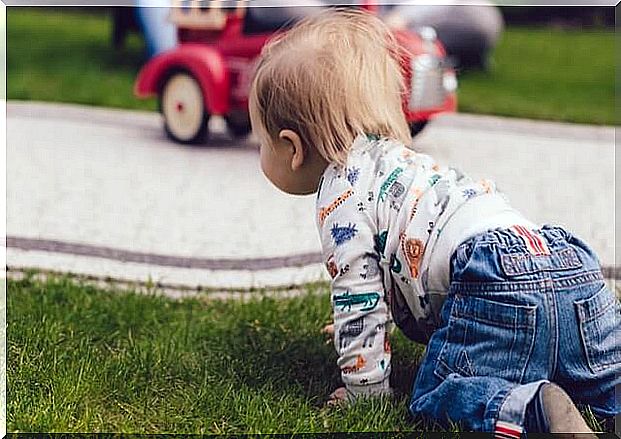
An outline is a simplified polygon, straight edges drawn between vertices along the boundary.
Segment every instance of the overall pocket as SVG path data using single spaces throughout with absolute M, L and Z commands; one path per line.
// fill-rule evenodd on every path
M 584 352 L 589 367 L 593 373 L 598 373 L 615 364 L 621 363 L 621 331 L 620 323 L 621 309 L 618 301 L 605 285 L 592 297 L 574 302 L 580 326 L 580 334 Z
M 536 306 L 509 304 L 479 297 L 456 295 L 451 309 L 445 341 L 438 357 L 434 373 L 444 379 L 449 373 L 457 373 L 463 376 L 493 376 L 515 382 L 521 382 L 535 338 L 535 322 Z

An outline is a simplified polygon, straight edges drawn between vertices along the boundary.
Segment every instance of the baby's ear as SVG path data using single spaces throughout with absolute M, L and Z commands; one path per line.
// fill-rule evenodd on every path
M 305 152 L 301 140 L 300 136 L 294 131 L 286 129 L 279 132 L 279 139 L 286 142 L 291 149 L 291 167 L 292 171 L 296 171 L 301 168 L 304 162 L 305 158 Z

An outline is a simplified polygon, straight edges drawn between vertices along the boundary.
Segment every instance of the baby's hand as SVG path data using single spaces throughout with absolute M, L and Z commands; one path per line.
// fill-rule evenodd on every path
M 341 387 L 337 389 L 331 394 L 327 403 L 328 406 L 334 406 L 347 401 L 349 400 L 349 395 L 346 388 L 345 387 Z
M 359 398 L 364 398 L 393 397 L 394 393 L 393 389 L 388 387 L 381 391 L 372 393 L 362 394 L 357 395 L 353 394 L 344 387 L 341 387 L 332 392 L 326 404 L 328 406 L 334 406 L 339 404 L 355 402 L 354 401 Z
M 332 323 L 325 326 L 324 327 L 321 331 L 322 334 L 326 334 L 330 337 L 326 340 L 326 344 L 329 344 L 333 342 L 334 332 L 335 332 L 333 323 Z

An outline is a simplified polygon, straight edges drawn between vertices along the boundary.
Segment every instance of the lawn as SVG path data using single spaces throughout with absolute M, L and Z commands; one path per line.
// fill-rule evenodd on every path
M 567 30 L 513 28 L 504 33 L 494 56 L 494 66 L 490 73 L 482 72 L 468 72 L 461 77 L 459 95 L 461 112 L 487 113 L 500 115 L 599 124 L 615 124 L 615 80 L 615 49 L 614 32 L 592 30 L 579 32 Z
M 400 352 L 395 367 L 402 381 L 398 387 L 401 394 L 397 402 L 371 401 L 352 408 L 324 408 L 324 401 L 340 383 L 334 348 L 318 330 L 330 319 L 329 300 L 310 286 L 307 295 L 291 300 L 277 300 L 259 297 L 247 303 L 199 300 L 174 301 L 160 297 L 98 290 L 60 278 L 43 283 L 32 280 L 10 281 L 8 285 L 8 431 L 82 432 L 199 433 L 246 433 L 409 430 L 417 426 L 407 422 L 406 399 L 422 348 L 397 337 L 395 349 Z
M 584 123 L 615 124 L 615 95 L 614 32 L 610 30 L 579 31 L 542 28 L 509 28 L 504 33 L 495 54 L 494 68 L 489 72 L 466 72 L 460 75 L 460 111 Z M 60 8 L 56 10 L 12 7 L 8 9 L 7 89 L 8 99 L 56 101 L 127 108 L 152 110 L 156 108 L 155 100 L 141 101 L 132 96 L 133 81 L 142 62 L 143 42 L 134 35 L 122 52 L 114 52 L 110 44 L 111 19 L 103 15 L 87 14 Z
M 144 43 L 136 34 L 130 37 L 122 51 L 114 51 L 111 42 L 111 16 L 82 13 L 63 8 L 51 9 L 8 7 L 7 16 L 7 99 L 51 101 L 147 110 L 156 110 L 155 100 L 142 101 L 133 97 L 133 83 L 143 60 Z
M 185 300 L 171 300 L 158 295 L 97 289 L 66 277 L 54 277 L 41 281 L 30 275 L 21 281 L 8 281 L 7 300 L 8 327 L 7 402 L 7 432 L 86 432 L 223 434 L 358 431 L 427 431 L 438 427 L 409 418 L 405 407 L 423 347 L 408 341 L 397 332 L 393 338 L 393 366 L 392 383 L 396 391 L 396 399 L 367 400 L 348 407 L 325 407 L 325 402 L 330 392 L 340 384 L 334 349 L 318 331 L 331 317 L 326 286 L 309 286 L 304 296 L 280 301 L 257 294 L 249 301 L 213 301 L 205 297 Z M 590 412 L 585 412 L 590 423 L 598 428 Z

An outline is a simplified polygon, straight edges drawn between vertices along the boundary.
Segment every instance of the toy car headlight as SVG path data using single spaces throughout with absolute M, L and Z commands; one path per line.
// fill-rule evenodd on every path
M 409 105 L 409 110 L 419 110 L 436 107 L 442 105 L 446 97 L 446 92 L 444 84 L 444 80 L 443 69 L 441 61 L 437 56 L 429 54 L 424 54 L 414 57 L 411 61 L 411 69 L 412 73 L 411 86 L 411 91 Z
M 421 38 L 425 41 L 431 42 L 435 42 L 437 38 L 437 33 L 433 27 L 427 26 L 425 26 L 418 29 L 418 32 Z
M 458 83 L 457 78 L 455 72 L 451 71 L 448 71 L 444 73 L 443 80 L 444 89 L 445 89 L 447 93 L 452 93 L 456 91 L 458 86 Z

